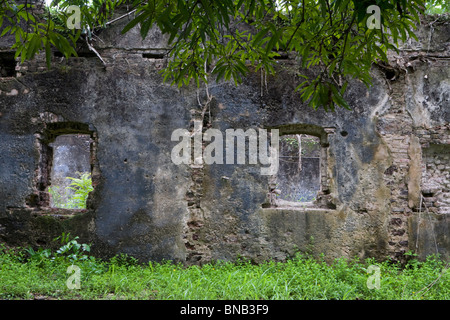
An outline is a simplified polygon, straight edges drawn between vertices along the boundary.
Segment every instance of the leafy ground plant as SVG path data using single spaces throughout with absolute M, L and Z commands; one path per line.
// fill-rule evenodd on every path
M 83 173 L 78 173 L 80 178 L 70 177 L 66 177 L 72 181 L 71 184 L 62 191 L 58 186 L 50 187 L 49 186 L 48 190 L 51 195 L 54 207 L 60 208 L 71 209 L 86 209 L 86 201 L 89 194 L 93 189 L 92 183 L 91 174 L 87 172 Z
M 70 239 L 70 233 L 66 234 L 64 233 L 59 237 L 54 240 L 61 240 L 62 246 L 57 250 L 55 256 L 52 258 L 54 259 L 58 257 L 67 257 L 71 262 L 93 259 L 93 257 L 89 255 L 90 249 L 90 245 L 85 243 L 81 244 L 77 241 L 80 237 L 75 237 L 72 239 Z

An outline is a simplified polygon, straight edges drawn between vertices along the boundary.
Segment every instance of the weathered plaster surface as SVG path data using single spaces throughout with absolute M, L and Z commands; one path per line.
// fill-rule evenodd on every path
M 143 42 L 135 30 L 125 38 L 114 37 L 125 22 L 120 22 L 104 32 L 97 46 L 107 66 L 94 56 L 66 59 L 55 56 L 51 70 L 47 70 L 41 56 L 20 66 L 17 78 L 0 78 L 0 240 L 10 245 L 51 245 L 51 239 L 65 231 L 80 236 L 80 240 L 93 243 L 93 251 L 100 256 L 109 256 L 122 252 L 136 256 L 143 261 L 168 259 L 198 264 L 213 259 L 234 259 L 241 255 L 258 262 L 270 258 L 282 260 L 300 250 L 331 259 L 341 256 L 353 256 L 403 259 L 405 251 L 416 250 L 421 257 L 437 251 L 446 256 L 450 254 L 448 212 L 440 211 L 449 193 L 450 96 L 449 23 L 434 23 L 433 41 L 429 43 L 429 27 L 423 26 L 419 43 L 408 43 L 400 54 L 390 54 L 391 64 L 397 73 L 395 79 L 387 80 L 383 68 L 373 67 L 374 82 L 370 89 L 355 81 L 346 95 L 353 110 L 315 111 L 300 102 L 299 94 L 295 93 L 297 63 L 292 60 L 279 61 L 279 74 L 262 81 L 261 73 L 251 73 L 238 88 L 228 82 L 213 83 L 208 87 L 212 99 L 203 117 L 200 102 L 206 101 L 206 91 L 193 88 L 178 89 L 162 82 L 161 70 L 166 60 L 145 58 L 142 54 L 160 53 L 164 47 L 164 38 L 156 30 Z M 278 128 L 285 133 L 317 134 L 323 140 L 322 190 L 314 207 L 297 208 L 269 206 L 271 177 L 260 175 L 260 165 L 205 164 L 200 166 L 176 165 L 171 161 L 171 150 L 176 143 L 170 139 L 174 129 L 183 128 L 193 131 L 195 120 L 200 120 L 205 128 L 219 129 Z M 89 198 L 87 210 L 74 213 L 51 209 L 38 205 L 46 199 L 38 183 L 43 171 L 38 139 L 48 131 L 49 123 L 70 123 L 87 125 L 89 134 L 95 135 L 95 189 Z M 442 161 L 444 166 L 439 169 L 444 178 L 435 180 L 440 190 L 433 201 L 423 187 L 427 164 L 422 151 L 434 145 L 441 151 L 431 162 Z

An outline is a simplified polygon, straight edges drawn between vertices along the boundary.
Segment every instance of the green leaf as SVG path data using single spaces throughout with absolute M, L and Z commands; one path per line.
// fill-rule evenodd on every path
M 257 33 L 255 37 L 253 37 L 252 45 L 256 47 L 259 46 L 261 46 L 262 43 L 261 42 L 264 36 L 268 33 L 270 29 L 269 28 L 265 28 L 263 29 Z M 266 39 L 265 43 L 267 41 Z
M 46 44 L 45 42 L 46 59 L 47 68 L 50 69 L 51 63 L 51 58 L 52 56 L 51 51 L 50 42 L 47 38 Z
M 332 95 L 334 102 L 335 100 L 336 104 L 349 110 L 351 109 L 349 105 L 345 100 L 342 95 L 340 91 L 337 90 L 336 86 L 332 85 L 330 85 L 331 91 L 332 89 L 333 97 Z
M 314 84 L 309 84 L 308 86 L 302 89 L 303 92 L 301 96 L 304 102 L 308 101 L 314 92 L 315 88 L 314 89 Z
M 22 57 L 25 59 L 29 60 L 33 58 L 40 48 L 41 41 L 40 37 L 36 34 L 33 34 L 30 41 L 29 40 L 28 47 L 26 52 L 26 56 Z
M 388 61 L 388 60 L 387 56 L 385 52 L 380 46 L 376 45 L 374 46 L 376 50 L 379 54 L 382 60 L 384 61 Z
M 123 35 L 134 27 L 139 23 L 148 18 L 149 14 L 148 12 L 144 12 L 142 13 L 131 21 L 123 28 L 122 33 Z
M 214 70 L 215 75 L 216 73 L 216 82 L 218 82 L 222 79 L 223 79 L 226 69 L 226 67 L 224 66 L 219 66 L 221 67 L 216 67 Z
M 274 29 L 276 27 L 273 27 L 274 30 L 272 30 L 273 33 L 271 38 L 270 38 L 268 43 L 266 47 L 266 55 L 268 55 L 274 48 L 274 47 L 278 46 L 278 43 L 282 34 L 283 29 L 278 30 Z
M 11 26 L 9 26 L 5 27 L 5 28 L 2 32 L 0 36 L 1 37 L 3 37 L 7 32 L 11 30 Z M 1 27 L 1 23 L 0 25 Z
M 141 23 L 140 36 L 141 34 L 142 39 L 144 39 L 147 35 L 149 30 L 152 25 L 153 21 L 151 18 L 149 18 Z

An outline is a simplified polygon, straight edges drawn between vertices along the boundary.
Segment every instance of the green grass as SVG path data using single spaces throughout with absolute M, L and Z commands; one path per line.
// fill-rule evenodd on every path
M 24 250 L 11 250 L 0 247 L 0 299 L 32 299 L 37 298 L 58 299 L 200 299 L 216 300 L 221 299 L 347 299 L 387 299 L 391 300 L 404 299 L 437 299 L 442 300 L 450 298 L 450 275 L 446 268 L 446 264 L 436 256 L 431 256 L 424 262 L 412 260 L 404 267 L 388 262 L 377 263 L 373 260 L 361 261 L 340 259 L 331 264 L 301 255 L 282 263 L 276 262 L 268 262 L 257 265 L 242 261 L 234 263 L 228 262 L 217 262 L 200 266 L 185 267 L 171 262 L 138 264 L 135 259 L 122 255 L 106 261 L 84 256 L 65 256 L 42 251 L 31 253 Z M 81 289 L 69 289 L 65 283 L 71 275 L 67 273 L 67 268 L 73 264 L 81 268 Z M 367 270 L 369 265 L 380 266 L 380 289 L 369 289 L 366 284 L 369 277 Z

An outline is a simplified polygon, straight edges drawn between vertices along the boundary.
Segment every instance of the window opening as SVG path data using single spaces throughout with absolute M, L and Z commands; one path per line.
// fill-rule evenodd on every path
M 165 53 L 160 53 L 160 52 L 158 53 L 143 53 L 142 56 L 143 58 L 152 59 L 164 59 L 165 57 Z
M 50 184 L 47 189 L 50 196 L 50 207 L 54 208 L 75 209 L 86 209 L 86 200 L 89 192 L 93 190 L 91 174 L 91 137 L 87 134 L 64 134 L 56 137 L 54 141 L 48 145 L 52 150 L 50 180 Z
M 12 52 L 0 52 L 0 77 L 15 77 L 16 75 L 16 65 L 17 63 L 15 58 L 15 54 Z
M 333 161 L 329 164 L 330 149 L 329 151 L 330 141 L 334 139 L 336 129 L 332 127 L 322 127 L 310 124 L 288 124 L 278 127 L 280 135 L 279 144 L 279 167 L 277 172 L 269 178 L 268 192 L 266 202 L 262 204 L 262 208 L 303 208 L 308 207 L 328 209 L 336 209 L 336 195 L 331 190 L 333 187 L 331 174 L 335 171 Z
M 282 201 L 287 201 L 291 202 L 304 203 L 315 201 L 321 186 L 320 173 L 320 163 L 321 153 L 320 138 L 305 134 L 289 134 L 280 137 L 279 169 L 277 175 L 277 184 L 278 194 L 277 198 Z

